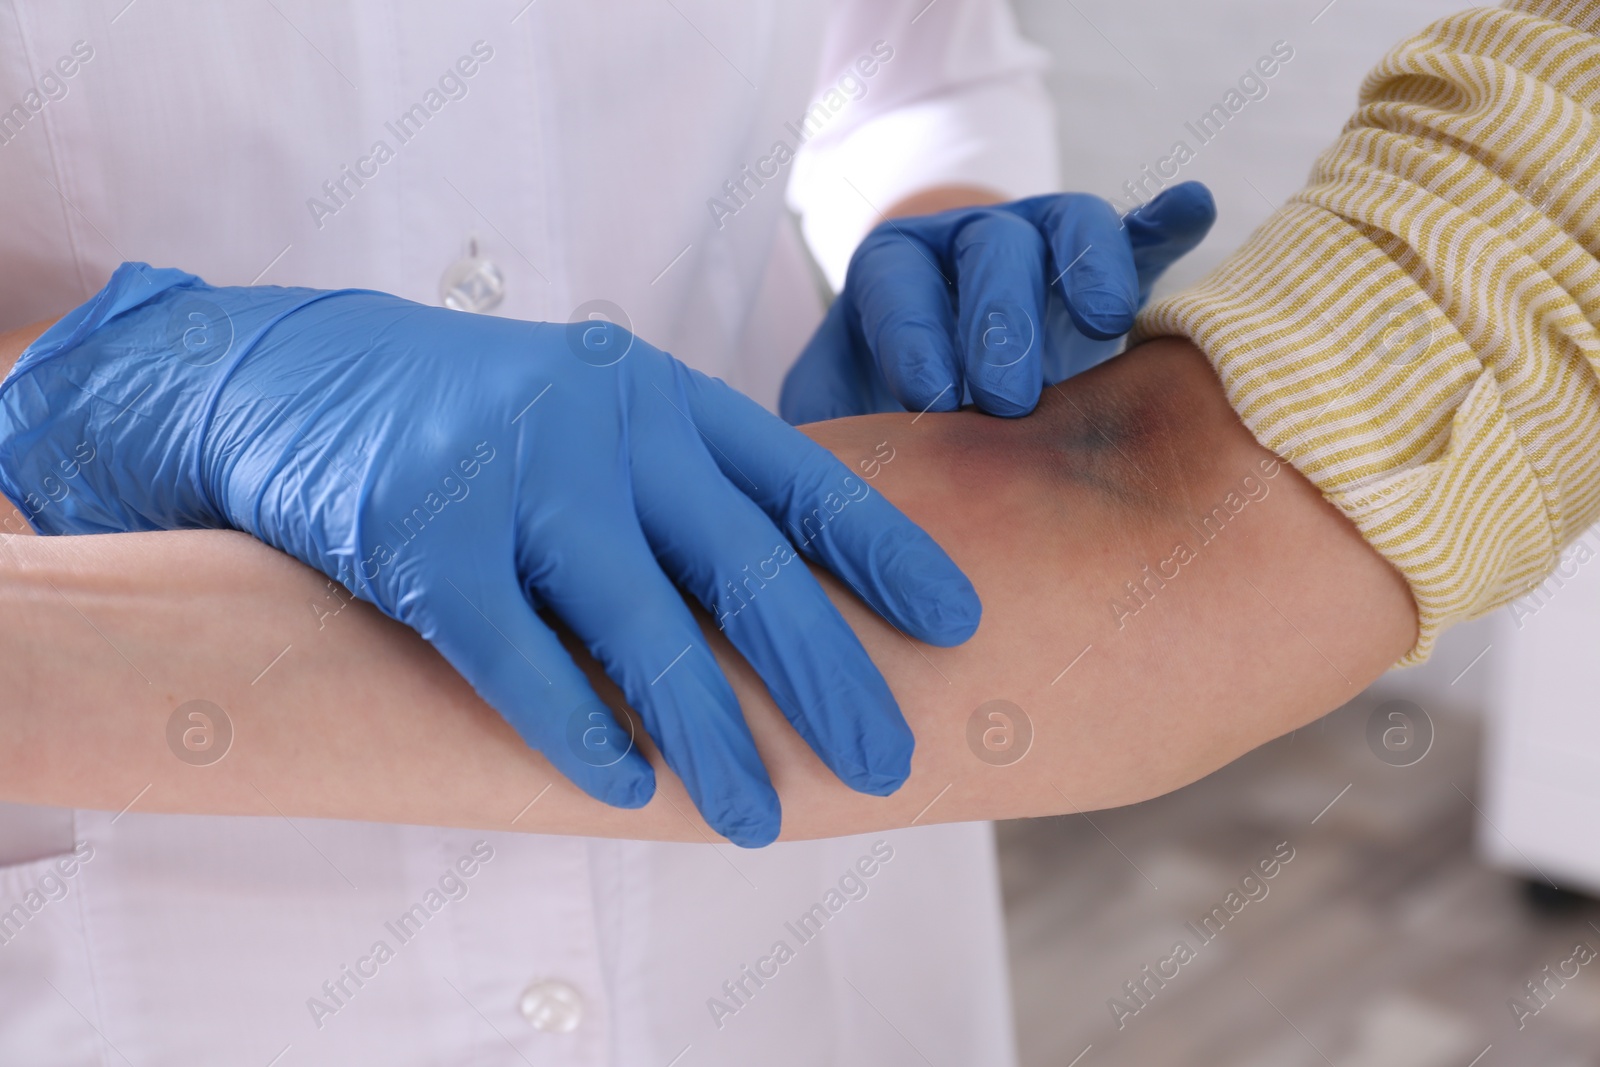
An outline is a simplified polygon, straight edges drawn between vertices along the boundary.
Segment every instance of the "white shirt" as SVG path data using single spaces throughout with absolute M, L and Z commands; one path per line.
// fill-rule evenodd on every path
M 215 284 L 361 285 L 436 304 L 442 277 L 472 241 L 505 279 L 499 314 L 564 321 L 589 300 L 610 301 L 641 336 L 771 404 L 783 373 L 819 319 L 819 288 L 785 205 L 793 207 L 825 276 L 837 285 L 853 245 L 899 197 L 944 182 L 986 185 L 1019 197 L 1055 187 L 1055 149 L 1038 51 L 1020 40 L 1002 0 L 883 0 L 838 6 L 777 0 L 425 5 L 393 2 L 122 0 L 13 5 L 0 24 L 0 318 L 7 327 L 60 314 L 93 293 L 124 258 L 186 268 Z M 0 1053 L 1 1064 L 642 1064 L 1009 1064 L 1014 1057 L 991 831 L 979 824 L 747 850 L 321 821 L 143 815 L 136 804 L 124 814 L 0 809 Z

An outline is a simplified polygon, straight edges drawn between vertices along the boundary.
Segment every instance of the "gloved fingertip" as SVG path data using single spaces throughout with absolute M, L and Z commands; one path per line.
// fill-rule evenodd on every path
M 1187 216 L 1199 218 L 1214 218 L 1216 211 L 1215 197 L 1208 187 L 1199 181 L 1188 181 L 1172 188 L 1165 194 L 1170 197 L 1173 204 Z
M 670 687 L 663 695 L 669 702 L 657 709 L 663 720 L 653 733 L 672 767 L 676 770 L 701 816 L 712 829 L 740 847 L 753 848 L 772 843 L 781 828 L 781 804 L 747 727 L 739 701 L 708 649 L 675 665 Z
M 859 678 L 856 684 L 834 693 L 830 717 L 835 721 L 853 724 L 847 731 L 833 733 L 836 738 L 823 758 L 838 777 L 855 791 L 870 795 L 887 796 L 896 791 L 910 776 L 915 737 L 886 682 L 877 676 L 874 683 Z M 863 670 L 874 670 L 868 661 Z
M 1084 293 L 1074 293 L 1073 300 L 1074 319 L 1080 331 L 1093 340 L 1109 340 L 1124 335 L 1132 328 L 1136 312 L 1137 297 L 1130 299 L 1126 294 L 1107 290 L 1096 290 Z
M 970 581 L 942 551 L 931 545 L 924 549 L 911 549 L 895 554 L 885 577 L 896 605 L 899 625 L 914 637 L 936 647 L 954 647 L 971 638 L 978 628 L 982 613 L 981 601 Z
M 1141 244 L 1141 238 L 1152 237 L 1161 242 L 1176 238 L 1180 241 L 1191 241 L 1206 234 L 1215 221 L 1217 212 L 1215 199 L 1208 187 L 1196 180 L 1171 187 L 1127 218 L 1133 223 L 1135 245 Z
M 749 849 L 763 848 L 775 842 L 779 832 L 779 825 L 775 824 L 759 826 L 748 830 L 742 829 L 733 829 L 723 834 L 729 841 L 739 847 Z
M 984 384 L 974 377 L 971 386 L 973 403 L 984 413 L 998 417 L 1012 419 L 1026 417 L 1038 406 L 1040 382 L 1033 380 L 1034 391 L 1024 394 Z
M 633 768 L 607 777 L 599 799 L 610 806 L 622 809 L 632 810 L 644 807 L 655 795 L 656 781 L 653 767 L 641 758 L 636 764 L 628 760 L 626 765 Z
M 957 410 L 961 401 L 961 387 L 956 375 L 956 363 L 948 333 L 921 322 L 900 324 L 892 335 L 882 338 L 874 348 L 880 371 L 895 399 L 904 407 L 915 412 Z
M 949 412 L 959 409 L 961 400 L 960 388 L 953 382 L 935 383 L 928 381 L 919 381 L 915 383 L 903 383 L 896 399 L 909 410 L 921 413 L 932 412 Z
M 737 811 L 728 810 L 716 815 L 706 815 L 707 820 L 713 829 L 734 844 L 743 848 L 761 848 L 773 843 L 781 831 L 781 810 L 774 792 L 769 804 L 757 803 L 748 809 Z
M 909 777 L 910 771 L 909 751 L 904 760 L 904 770 L 892 771 L 863 771 L 851 775 L 846 781 L 855 791 L 870 795 L 882 797 L 891 795 L 899 789 Z
M 921 640 L 938 647 L 952 647 L 964 643 L 976 633 L 981 620 L 982 611 L 981 602 L 971 584 L 962 576 L 959 580 L 943 583 L 943 587 L 930 590 L 923 625 L 919 627 Z

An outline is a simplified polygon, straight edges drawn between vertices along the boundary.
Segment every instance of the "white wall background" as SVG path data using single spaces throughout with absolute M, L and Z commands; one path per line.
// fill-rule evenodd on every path
M 1197 252 L 1174 268 L 1162 289 L 1192 283 L 1233 249 L 1287 197 L 1301 187 L 1317 154 L 1338 134 L 1353 108 L 1362 77 L 1389 48 L 1433 20 L 1471 5 L 1461 0 L 1295 0 L 1012 0 L 1025 33 L 1052 53 L 1055 63 L 1048 80 L 1057 101 L 1064 187 L 1127 200 L 1122 185 L 1169 153 L 1180 138 L 1198 153 L 1172 182 L 1193 179 L 1207 183 L 1217 199 L 1219 218 L 1214 231 Z M 1493 640 L 1500 616 L 1448 632 L 1433 660 L 1423 668 L 1390 673 L 1379 685 L 1389 694 L 1404 695 L 1430 709 L 1479 710 L 1494 667 L 1494 651 L 1473 662 Z M 1279 40 L 1289 43 L 1295 54 L 1266 84 L 1267 96 L 1249 103 L 1204 147 L 1185 127 L 1223 97 Z
M 1334 0 L 1226 0 L 1012 0 L 1025 32 L 1056 57 L 1049 81 L 1057 100 L 1066 186 L 1113 197 L 1146 164 L 1168 154 L 1176 138 L 1199 143 L 1183 128 L 1216 102 L 1279 40 L 1293 46 L 1295 56 L 1267 83 L 1268 96 L 1248 104 L 1175 180 L 1193 178 L 1209 184 L 1219 203 L 1219 222 L 1209 241 L 1174 278 L 1189 281 L 1239 243 L 1282 200 L 1301 186 L 1317 153 L 1338 133 L 1352 110 L 1361 78 L 1392 45 L 1439 17 L 1470 5 L 1460 0 Z

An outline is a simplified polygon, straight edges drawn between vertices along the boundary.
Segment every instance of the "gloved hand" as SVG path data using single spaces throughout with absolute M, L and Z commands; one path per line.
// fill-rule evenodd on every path
M 654 772 L 535 609 L 546 607 L 568 626 L 614 679 L 712 827 L 743 846 L 768 844 L 779 832 L 779 804 L 735 697 L 678 589 L 700 601 L 762 677 L 779 707 L 822 760 L 856 790 L 889 794 L 907 777 L 914 740 L 885 681 L 795 552 L 825 565 L 896 626 L 932 644 L 957 644 L 975 632 L 981 608 L 969 581 L 929 537 L 824 450 L 746 398 L 608 323 L 537 324 L 427 307 L 373 291 L 211 287 L 185 272 L 124 263 L 101 292 L 30 345 L 0 389 L 0 485 L 41 533 L 86 533 L 197 527 L 239 528 L 313 566 L 424 636 L 527 741 L 591 796 L 621 807 L 639 807 L 653 796 Z
M 995 415 L 1022 416 L 1034 410 L 1044 384 L 1063 380 L 1113 355 L 1159 275 L 1202 241 L 1215 218 L 1214 200 L 1203 184 L 1188 182 L 1173 187 L 1121 220 L 1109 203 L 1085 194 L 1046 195 L 1003 204 L 886 221 L 870 232 L 853 255 L 843 287 L 823 323 L 785 378 L 779 412 L 792 424 L 883 411 L 953 411 L 967 400 Z

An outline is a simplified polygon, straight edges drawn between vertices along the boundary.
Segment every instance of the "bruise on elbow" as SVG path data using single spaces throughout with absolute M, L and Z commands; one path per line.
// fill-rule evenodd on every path
M 1219 433 L 1255 444 L 1229 407 L 1205 357 L 1185 341 L 1159 338 L 1046 390 L 1034 414 L 1019 420 L 999 420 L 976 414 L 943 420 L 951 455 L 957 463 L 1030 472 L 1046 484 L 1089 490 L 1110 506 L 1149 517 L 1182 512 L 1195 490 L 1208 484 L 1226 450 L 1219 448 Z

